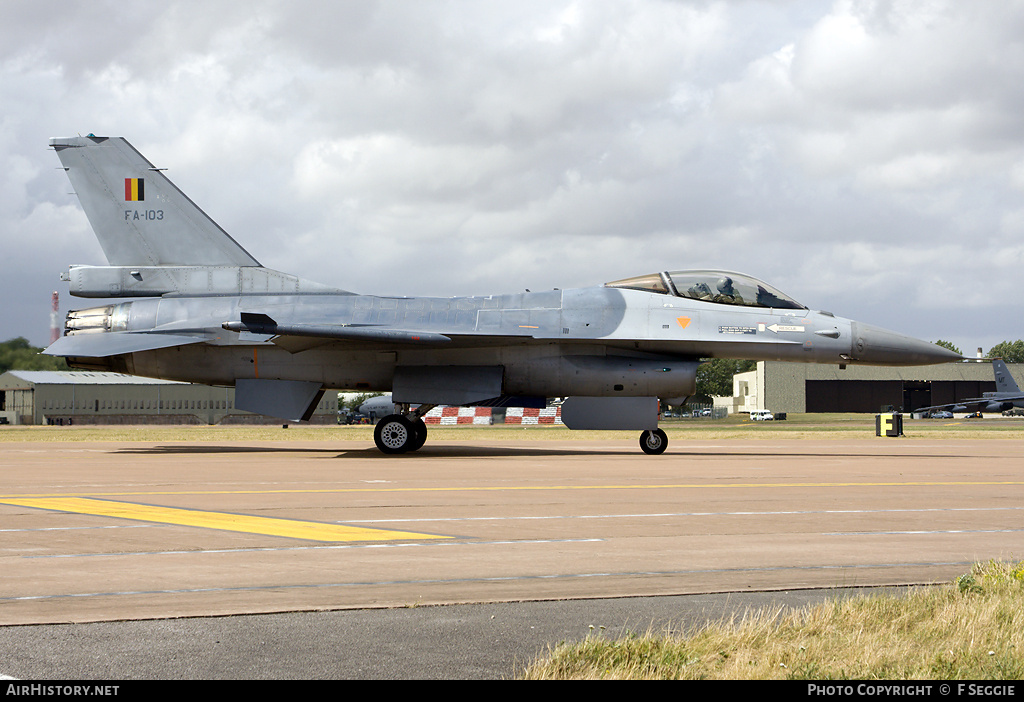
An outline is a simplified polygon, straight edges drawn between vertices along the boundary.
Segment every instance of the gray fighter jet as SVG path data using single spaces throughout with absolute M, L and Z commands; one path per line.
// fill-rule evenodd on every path
M 1001 412 L 1017 407 L 1024 407 L 1024 395 L 1011 375 L 1004 361 L 1000 359 L 993 359 L 992 364 L 997 390 L 993 392 L 984 392 L 980 398 L 968 398 L 952 403 L 916 409 L 914 412 L 928 414 L 932 412 L 943 410 L 951 412 Z
M 386 454 L 420 449 L 427 436 L 422 417 L 436 405 L 544 406 L 546 397 L 565 397 L 561 419 L 571 429 L 639 429 L 641 449 L 653 455 L 665 451 L 668 438 L 658 426 L 659 401 L 678 405 L 694 392 L 700 360 L 714 357 L 838 364 L 919 365 L 959 360 L 960 356 L 934 344 L 808 308 L 764 282 L 743 274 L 709 270 L 656 272 L 587 288 L 448 298 L 359 295 L 263 267 L 124 139 L 89 136 L 51 140 L 107 258 L 107 266 L 72 265 L 64 276 L 73 295 L 89 298 L 134 298 L 68 312 L 64 336 L 44 351 L 78 368 L 110 370 L 143 376 L 235 387 L 237 408 L 294 421 L 308 419 L 324 390 L 391 391 L 399 410 L 376 424 L 375 443 Z

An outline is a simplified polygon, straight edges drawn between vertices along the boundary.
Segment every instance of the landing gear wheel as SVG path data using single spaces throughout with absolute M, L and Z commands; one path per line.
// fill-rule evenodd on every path
M 407 452 L 414 443 L 414 438 L 417 434 L 411 422 L 402 415 L 387 415 L 377 423 L 374 432 L 374 441 L 378 448 L 385 454 L 397 454 Z M 424 441 L 426 433 L 424 429 L 423 436 Z
M 666 450 L 668 443 L 667 436 L 663 430 L 659 429 L 653 430 L 646 430 L 642 432 L 639 443 L 641 448 L 646 454 L 653 455 L 661 454 Z
M 410 422 L 413 432 L 413 436 L 406 450 L 409 452 L 417 451 L 423 446 L 427 436 L 427 428 L 422 418 L 417 418 Z

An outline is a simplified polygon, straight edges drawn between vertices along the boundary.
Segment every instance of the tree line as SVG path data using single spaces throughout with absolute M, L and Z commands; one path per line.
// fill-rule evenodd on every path
M 0 343 L 0 374 L 9 370 L 69 370 L 64 358 L 38 355 L 44 349 L 31 346 L 27 339 L 18 337 Z
M 1004 341 L 994 346 L 986 353 L 985 358 L 990 359 L 1001 359 L 1008 363 L 1024 363 L 1024 340 L 1018 340 L 1014 341 Z M 960 349 L 950 342 L 942 340 L 937 340 L 936 344 L 962 355 L 964 354 Z

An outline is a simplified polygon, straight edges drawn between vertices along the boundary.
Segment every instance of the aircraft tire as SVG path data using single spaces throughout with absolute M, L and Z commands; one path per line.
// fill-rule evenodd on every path
M 667 435 L 661 428 L 653 430 L 646 430 L 641 434 L 639 443 L 641 448 L 646 454 L 653 455 L 657 455 L 661 454 L 666 450 L 668 443 Z
M 386 454 L 399 454 L 409 451 L 415 440 L 416 432 L 411 422 L 403 416 L 395 414 L 383 417 L 377 424 L 374 431 L 374 441 L 380 451 Z M 424 429 L 423 435 L 424 441 L 426 433 Z
M 427 436 L 427 428 L 422 418 L 418 418 L 410 422 L 413 431 L 413 435 L 406 451 L 411 452 L 419 450 L 425 443 Z

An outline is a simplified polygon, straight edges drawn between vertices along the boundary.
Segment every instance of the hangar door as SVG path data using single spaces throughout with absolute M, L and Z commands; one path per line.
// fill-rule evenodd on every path
M 843 381 L 837 380 L 806 380 L 805 384 L 806 412 L 851 412 L 878 413 L 883 407 L 890 406 L 909 412 L 922 407 L 951 403 L 968 397 L 979 397 L 985 392 L 995 390 L 995 383 L 991 381 L 904 381 L 898 380 L 880 381 L 858 380 Z
M 805 380 L 806 412 L 851 412 L 878 413 L 881 407 L 888 405 L 899 407 L 903 405 L 903 382 L 899 380 L 887 381 L 877 381 L 855 380 L 850 381 L 828 380 Z

